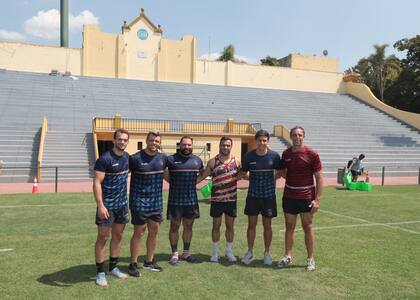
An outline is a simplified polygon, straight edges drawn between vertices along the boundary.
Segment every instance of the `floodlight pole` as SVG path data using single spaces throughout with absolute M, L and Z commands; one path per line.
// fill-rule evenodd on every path
M 69 4 L 68 0 L 60 0 L 60 46 L 63 47 L 68 47 L 69 45 Z

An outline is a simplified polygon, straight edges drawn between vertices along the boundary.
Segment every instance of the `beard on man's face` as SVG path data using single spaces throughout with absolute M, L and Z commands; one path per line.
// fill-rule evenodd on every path
M 181 148 L 181 153 L 186 156 L 190 155 L 192 153 L 192 149 L 184 148 L 182 150 Z

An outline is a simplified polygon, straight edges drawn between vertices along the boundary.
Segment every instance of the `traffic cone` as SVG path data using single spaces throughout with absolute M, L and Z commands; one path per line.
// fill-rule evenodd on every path
M 34 177 L 33 190 L 32 188 L 32 193 L 37 193 L 39 192 L 38 187 L 37 179 L 35 178 Z

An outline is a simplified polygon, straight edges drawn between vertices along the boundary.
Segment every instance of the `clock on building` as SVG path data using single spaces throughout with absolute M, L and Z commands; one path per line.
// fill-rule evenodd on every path
M 138 38 L 141 40 L 146 40 L 148 37 L 148 32 L 144 29 L 139 29 L 137 33 Z

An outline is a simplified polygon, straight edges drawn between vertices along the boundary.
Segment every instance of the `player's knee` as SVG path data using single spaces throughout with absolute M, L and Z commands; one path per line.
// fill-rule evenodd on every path
M 293 222 L 285 222 L 286 230 L 289 231 L 293 231 L 295 228 L 296 224 Z
M 121 241 L 123 236 L 123 232 L 115 232 L 113 233 L 112 234 L 112 239 L 117 241 Z
M 98 233 L 97 240 L 99 242 L 106 243 L 108 240 L 110 235 L 108 234 L 110 233 Z
M 306 222 L 302 224 L 302 227 L 305 233 L 311 232 L 312 230 L 312 222 Z

